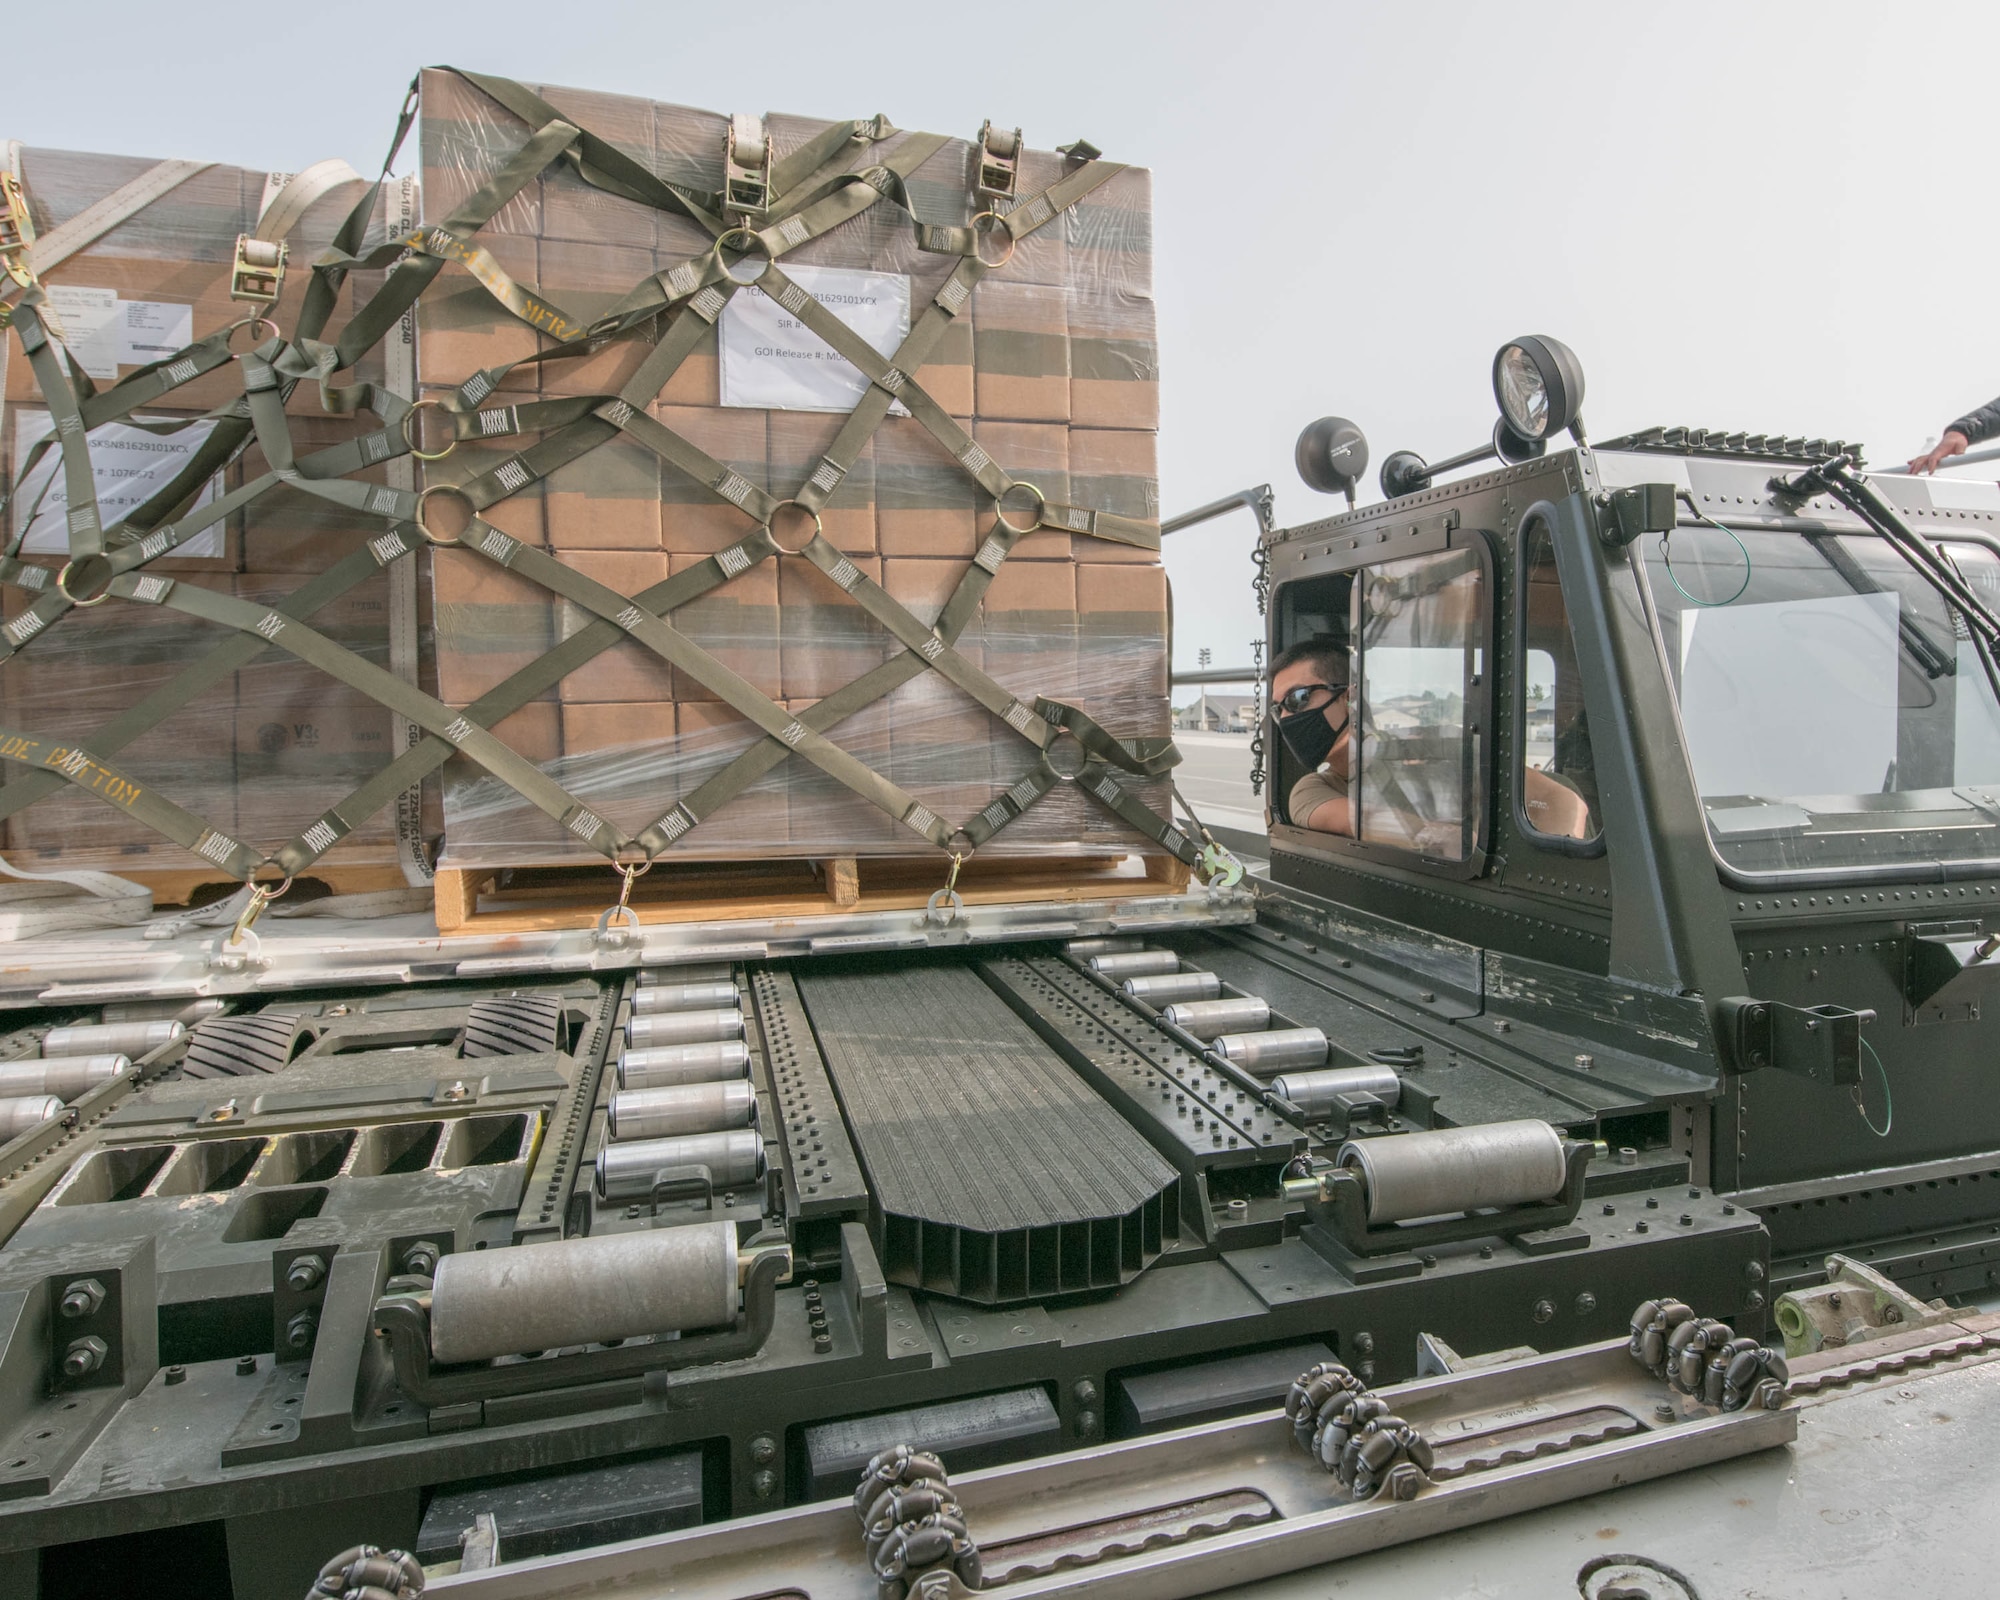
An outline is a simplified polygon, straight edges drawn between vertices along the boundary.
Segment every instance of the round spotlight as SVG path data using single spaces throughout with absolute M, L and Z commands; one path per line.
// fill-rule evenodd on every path
M 1308 425 L 1299 436 L 1295 451 L 1295 466 L 1305 485 L 1323 494 L 1343 493 L 1351 496 L 1369 461 L 1369 450 L 1364 435 L 1353 422 L 1338 416 L 1327 416 Z
M 1557 340 L 1525 335 L 1502 346 L 1493 359 L 1493 388 L 1502 419 L 1509 430 L 1525 442 L 1542 442 L 1576 424 L 1584 393 L 1584 376 L 1575 354 Z

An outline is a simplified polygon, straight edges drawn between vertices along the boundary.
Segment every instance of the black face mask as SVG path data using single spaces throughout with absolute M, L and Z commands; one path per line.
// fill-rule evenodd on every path
M 1338 727 L 1330 724 L 1325 714 L 1325 706 L 1277 718 L 1278 730 L 1288 750 L 1310 772 L 1317 772 L 1347 729 L 1352 715 L 1344 717 Z

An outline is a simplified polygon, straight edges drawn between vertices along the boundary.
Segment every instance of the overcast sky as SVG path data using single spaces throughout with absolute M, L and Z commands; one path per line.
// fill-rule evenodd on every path
M 1044 148 L 1085 135 L 1114 158 L 1154 168 L 1163 396 L 1162 499 L 1169 514 L 1260 481 L 1275 485 L 1281 521 L 1304 521 L 1334 506 L 1298 483 L 1290 453 L 1302 425 L 1333 410 L 1361 423 L 1376 460 L 1402 446 L 1436 458 L 1479 442 L 1491 430 L 1490 355 L 1510 335 L 1541 331 L 1571 343 L 1588 373 L 1587 423 L 1599 437 L 1660 421 L 1862 439 L 1877 465 L 1915 452 L 1954 414 L 2000 391 L 2000 324 L 1988 311 L 2000 224 L 1985 172 L 2000 89 L 2000 6 L 1815 4 L 1048 4 L 684 5 L 335 3 L 279 7 L 105 0 L 69 18 L 60 44 L 17 60 L 0 103 L 0 135 L 41 145 L 292 170 L 332 154 L 374 172 L 412 70 L 435 62 L 704 106 L 845 118 L 885 111 L 897 125 L 971 136 L 989 115 Z M 1254 632 L 1247 515 L 1169 540 L 1182 663 L 1207 644 L 1221 665 L 1245 660 Z

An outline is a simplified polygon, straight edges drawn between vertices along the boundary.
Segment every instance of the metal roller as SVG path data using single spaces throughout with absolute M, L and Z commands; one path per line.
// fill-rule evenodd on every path
M 758 1119 L 755 1089 L 745 1080 L 624 1090 L 611 1095 L 607 1121 L 612 1139 L 621 1140 L 677 1137 L 753 1127 Z
M 66 1103 L 77 1099 L 130 1069 L 131 1059 L 122 1053 L 0 1063 L 0 1098 L 53 1095 Z
M 1337 1104 L 1338 1097 L 1362 1093 L 1373 1095 L 1392 1110 L 1399 1104 L 1402 1081 L 1392 1069 L 1379 1065 L 1366 1065 L 1304 1072 L 1289 1072 L 1274 1079 L 1270 1087 L 1312 1117 L 1329 1115 L 1341 1109 Z
M 1214 1048 L 1232 1062 L 1259 1076 L 1290 1070 L 1309 1070 L 1324 1067 L 1329 1055 L 1329 1043 L 1323 1031 L 1316 1027 L 1300 1027 L 1239 1034 L 1224 1034 L 1213 1041 Z
M 750 1056 L 747 1045 L 739 1039 L 625 1051 L 617 1066 L 619 1088 L 629 1090 L 655 1088 L 683 1084 L 721 1082 L 748 1077 Z
M 1174 952 L 1165 950 L 1139 950 L 1127 952 L 1116 952 L 1089 958 L 1090 969 L 1106 978 L 1122 979 L 1139 976 L 1177 973 L 1180 969 L 1180 959 Z
M 1064 947 L 1065 953 L 1074 959 L 1083 960 L 1102 955 L 1138 952 L 1145 948 L 1143 940 L 1136 937 L 1096 937 L 1069 941 Z
M 644 1202 L 651 1197 L 657 1175 L 664 1169 L 707 1166 L 718 1189 L 740 1188 L 761 1180 L 765 1171 L 765 1151 L 761 1135 L 750 1129 L 685 1137 L 652 1139 L 608 1145 L 601 1149 L 596 1162 L 596 1190 L 600 1200 Z
M 709 1042 L 744 1038 L 745 1019 L 738 1009 L 705 1009 L 694 1011 L 670 1012 L 647 1016 L 633 1015 L 626 1023 L 627 1044 L 635 1048 Z
M 1548 1200 L 1563 1189 L 1568 1171 L 1562 1136 L 1547 1122 L 1529 1119 L 1478 1126 L 1417 1132 L 1346 1142 L 1338 1151 L 1337 1164 L 1360 1172 L 1367 1192 L 1367 1213 L 1370 1223 L 1391 1223 L 1491 1207 L 1506 1207 Z
M 726 980 L 672 984 L 660 984 L 639 989 L 633 994 L 632 1011 L 635 1016 L 690 1011 L 707 1008 L 739 1009 L 740 995 L 734 984 Z
M 136 1060 L 163 1046 L 178 1043 L 187 1037 L 187 1027 L 176 1021 L 75 1025 L 52 1029 L 43 1039 L 41 1055 L 45 1058 L 123 1054 Z
M 430 1299 L 430 1337 L 433 1358 L 447 1364 L 728 1324 L 735 1319 L 739 1273 L 736 1231 L 732 1222 L 715 1222 L 446 1255 L 439 1260 Z
M 726 962 L 704 963 L 642 969 L 636 975 L 636 986 L 641 989 L 687 983 L 729 980 L 732 975 L 732 966 Z
M 64 1103 L 54 1095 L 28 1095 L 19 1097 L 0 1099 L 0 1144 L 5 1142 L 64 1112 Z
M 1202 971 L 1190 971 L 1178 973 L 1128 978 L 1122 985 L 1123 993 L 1157 1007 L 1177 1002 L 1212 1000 L 1220 996 L 1220 979 L 1215 973 Z
M 1165 1019 L 1201 1040 L 1208 1041 L 1226 1034 L 1248 1032 L 1266 1027 L 1270 1018 L 1270 1008 L 1266 1001 L 1259 997 L 1247 996 L 1172 1004 L 1163 1009 Z

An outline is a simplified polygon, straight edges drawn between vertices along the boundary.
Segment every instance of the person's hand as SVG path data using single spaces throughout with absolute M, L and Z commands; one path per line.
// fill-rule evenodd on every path
M 1913 458 L 1908 464 L 1906 470 L 1911 474 L 1933 474 L 1945 460 L 1967 452 L 1969 441 L 1965 435 L 1955 430 L 1948 430 L 1933 450 L 1926 454 Z

